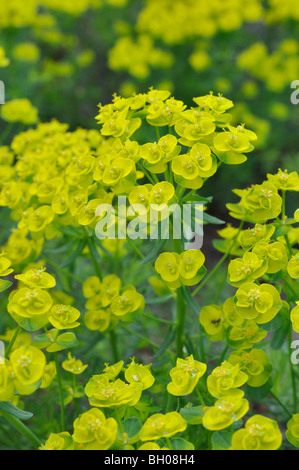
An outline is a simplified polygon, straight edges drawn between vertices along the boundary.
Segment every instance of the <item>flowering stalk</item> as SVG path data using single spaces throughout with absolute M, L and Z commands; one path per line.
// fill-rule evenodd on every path
M 65 412 L 64 405 L 63 392 L 61 376 L 59 362 L 57 353 L 54 353 L 54 359 L 56 368 L 57 376 L 59 391 L 60 398 L 61 416 L 61 427 L 62 433 L 65 429 Z
M 7 349 L 5 354 L 6 358 L 8 358 L 10 353 L 17 338 L 22 329 L 21 326 L 18 326 L 10 343 Z
M 230 255 L 237 241 L 239 235 L 244 225 L 244 221 L 241 221 L 238 232 L 235 237 L 229 249 L 224 255 L 218 263 L 213 269 L 210 273 L 203 281 L 194 291 L 192 295 L 195 296 L 208 282 L 214 275 L 226 260 Z
M 185 320 L 186 306 L 185 301 L 183 295 L 182 287 L 177 289 L 176 308 L 176 316 L 177 328 L 176 341 L 177 357 L 182 357 L 183 353 L 184 339 L 184 328 Z M 175 252 L 179 254 L 181 253 L 181 240 L 173 239 L 173 247 Z

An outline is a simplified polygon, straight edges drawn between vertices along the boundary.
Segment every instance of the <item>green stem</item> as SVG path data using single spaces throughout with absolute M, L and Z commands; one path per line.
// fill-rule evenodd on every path
M 176 325 L 176 322 L 163 319 L 160 318 L 153 315 L 147 314 L 149 313 L 144 313 L 143 316 L 144 317 L 157 322 L 160 323 L 171 325 Z
M 96 251 L 96 247 L 92 239 L 93 238 L 88 237 L 87 239 L 87 243 L 88 245 L 91 258 L 92 262 L 94 266 L 95 271 L 99 279 L 102 281 L 102 274 L 101 269 L 97 260 L 96 259 L 94 252 L 95 249 Z
M 155 185 L 158 182 L 157 179 L 156 175 L 154 180 L 153 178 L 145 168 L 138 162 L 137 161 L 137 165 L 140 169 L 145 175 L 148 179 L 151 184 Z
M 113 329 L 110 333 L 110 341 L 113 357 L 115 363 L 117 363 L 118 362 L 120 357 L 118 349 L 117 340 L 117 336 L 115 331 Z
M 65 413 L 64 404 L 63 393 L 62 382 L 58 357 L 57 353 L 54 353 L 54 357 L 57 375 L 58 384 L 59 390 L 60 399 L 61 415 L 61 431 L 64 432 L 65 430 Z
M 219 360 L 218 365 L 221 365 L 225 357 L 227 352 L 229 349 L 229 345 L 226 345 L 226 346 L 223 351 L 221 355 Z
M 172 447 L 171 442 L 169 438 L 165 438 L 167 445 L 170 450 L 172 450 Z
M 286 413 L 291 417 L 293 416 L 292 414 L 287 408 L 281 401 L 273 391 L 270 391 L 269 393 L 277 402 Z
M 151 346 L 154 348 L 159 349 L 160 347 L 160 345 L 152 341 L 148 338 L 133 330 L 123 325 L 122 324 L 122 329 L 135 336 L 145 341 Z
M 213 269 L 210 273 L 203 281 L 194 291 L 192 294 L 194 296 L 205 286 L 218 270 L 230 255 L 232 251 L 236 244 L 239 235 L 244 225 L 244 221 L 242 221 L 239 228 L 238 232 L 235 237 L 229 249 L 224 255 L 218 263 Z
M 176 334 L 177 356 L 181 358 L 183 356 L 184 338 L 184 330 L 185 322 L 186 306 L 183 294 L 182 288 L 181 287 L 177 289 L 176 308 L 176 314 L 177 332 Z M 173 248 L 176 253 L 180 254 L 182 251 L 182 245 L 181 240 L 177 239 L 173 239 Z
M 284 222 L 286 210 L 286 191 L 284 190 L 282 190 L 282 222 Z
M 297 412 L 297 389 L 296 378 L 292 362 L 290 361 L 291 378 L 292 382 L 293 400 L 293 413 L 296 414 Z M 290 356 L 291 358 L 292 350 L 292 340 L 293 342 L 292 333 L 292 326 L 291 324 L 289 331 L 289 346 Z
M 185 317 L 186 307 L 184 298 L 182 292 L 181 288 L 180 287 L 177 291 L 176 307 L 177 319 L 177 333 L 176 337 L 177 351 L 177 356 L 181 358 L 183 356 L 184 338 L 184 329 Z
M 118 409 L 115 409 L 115 417 L 118 424 L 121 432 L 123 436 L 124 432 L 124 431 Z
M 17 327 L 12 339 L 11 340 L 8 347 L 7 348 L 5 352 L 5 357 L 8 358 L 10 353 L 17 338 L 22 329 L 21 326 L 19 326 Z
M 204 407 L 206 406 L 201 394 L 201 393 L 197 387 L 196 388 L 195 390 L 197 394 L 199 399 L 202 406 Z
M 295 299 L 297 299 L 298 295 L 293 288 L 292 285 L 291 285 L 286 277 L 285 276 L 283 280 L 286 286 L 287 286 L 294 296 Z
M 173 397 L 174 399 L 173 394 L 172 396 L 169 392 L 167 395 L 167 402 L 166 413 L 170 412 L 172 407 L 173 401 Z
M 144 255 L 142 253 L 130 238 L 127 238 L 126 240 L 131 246 L 138 256 L 143 260 L 145 259 Z M 156 275 L 157 273 L 155 269 L 151 264 L 150 262 L 146 262 L 147 265 Z M 161 280 L 162 282 L 167 289 L 169 289 L 169 287 L 166 282 L 162 279 Z M 171 295 L 175 298 L 176 297 L 174 292 L 171 291 L 170 294 Z
M 285 223 L 286 215 L 286 190 L 282 190 L 282 220 L 283 224 Z M 293 254 L 291 245 L 287 234 L 284 236 L 289 253 L 290 256 L 294 255 Z
M 1 411 L 0 415 L 1 415 L 16 429 L 36 448 L 40 447 L 42 443 L 40 441 L 30 429 L 26 426 L 20 420 L 14 416 L 2 410 Z
M 54 270 L 58 272 L 60 272 L 66 276 L 73 279 L 77 282 L 82 285 L 83 284 L 83 280 L 78 277 L 70 272 L 69 270 L 62 268 L 54 262 L 48 258 L 44 256 L 43 257 L 43 258 L 47 264 L 48 264 L 53 267 Z

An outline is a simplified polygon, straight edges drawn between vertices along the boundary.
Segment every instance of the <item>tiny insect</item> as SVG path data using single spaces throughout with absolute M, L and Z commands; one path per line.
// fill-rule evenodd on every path
M 221 322 L 221 319 L 216 319 L 218 320 L 212 320 L 211 323 L 213 324 L 217 324 Z

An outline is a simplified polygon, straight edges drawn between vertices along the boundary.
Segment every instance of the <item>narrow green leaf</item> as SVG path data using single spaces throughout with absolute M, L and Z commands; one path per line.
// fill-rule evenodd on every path
M 1 415 L 1 410 L 23 421 L 25 420 L 29 420 L 33 415 L 32 413 L 24 411 L 18 408 L 10 402 L 6 402 L 0 401 L 0 413 Z

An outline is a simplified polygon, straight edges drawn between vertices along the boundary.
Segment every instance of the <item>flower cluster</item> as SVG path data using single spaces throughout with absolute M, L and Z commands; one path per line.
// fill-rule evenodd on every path
M 205 261 L 205 258 L 203 254 L 200 250 L 188 250 L 180 254 L 174 253 L 161 253 L 155 263 L 155 267 L 162 279 L 166 282 L 168 286 L 175 289 L 183 285 L 191 286 L 197 284 L 202 277 L 202 268 Z
M 142 295 L 137 292 L 133 285 L 122 286 L 121 280 L 117 276 L 112 274 L 105 277 L 102 281 L 97 277 L 92 277 L 86 280 L 83 286 L 84 295 L 87 299 L 86 306 L 87 311 L 84 317 L 85 324 L 90 331 L 104 331 L 113 329 L 120 320 L 124 322 L 130 322 L 139 314 L 143 312 L 145 303 Z

